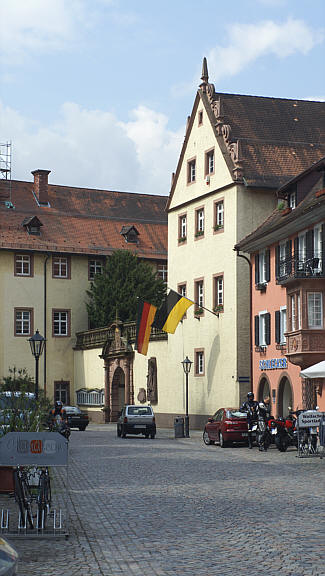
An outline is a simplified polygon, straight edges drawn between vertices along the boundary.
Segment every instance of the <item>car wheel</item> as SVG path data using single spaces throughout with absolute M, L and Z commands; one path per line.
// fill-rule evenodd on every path
M 120 437 L 121 437 L 121 430 L 119 426 L 117 426 L 117 436 Z
M 85 426 L 81 426 L 80 428 L 79 426 L 79 431 L 85 431 L 86 427 Z
M 155 438 L 155 434 L 153 432 L 150 436 L 151 439 L 154 439 Z
M 210 440 L 207 430 L 205 429 L 203 433 L 203 441 L 205 445 L 212 445 L 214 442 Z
M 225 448 L 227 445 L 227 444 L 224 439 L 222 432 L 219 432 L 219 443 L 221 448 Z

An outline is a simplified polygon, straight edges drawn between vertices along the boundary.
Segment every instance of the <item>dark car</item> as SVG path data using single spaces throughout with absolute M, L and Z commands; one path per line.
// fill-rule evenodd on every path
M 85 430 L 89 423 L 89 417 L 86 413 L 81 411 L 79 407 L 73 406 L 63 406 L 63 408 L 66 413 L 69 427 L 72 428 L 77 428 L 81 431 Z M 48 422 L 50 426 L 52 419 L 50 411 L 49 418 Z
M 151 406 L 139 405 L 126 405 L 123 409 L 117 421 L 117 436 L 125 438 L 127 434 L 142 434 L 147 438 L 150 436 L 154 440 L 156 433 L 155 417 Z
M 223 448 L 234 443 L 247 443 L 248 437 L 248 432 L 247 417 L 246 413 L 241 412 L 237 409 L 231 408 L 220 408 L 208 421 L 205 426 L 203 434 L 203 440 L 206 445 L 213 444 L 216 442 Z

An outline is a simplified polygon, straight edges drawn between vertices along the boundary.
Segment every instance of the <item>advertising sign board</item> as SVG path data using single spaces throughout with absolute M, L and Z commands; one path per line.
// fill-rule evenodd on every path
M 298 417 L 298 428 L 318 427 L 320 423 L 320 421 L 322 417 L 325 413 L 314 410 L 307 410 L 309 411 L 302 412 Z
M 68 460 L 68 442 L 62 435 L 57 432 L 51 432 L 46 431 L 42 432 L 10 432 L 1 437 L 0 442 L 0 466 L 21 466 L 25 465 L 42 466 L 67 466 Z

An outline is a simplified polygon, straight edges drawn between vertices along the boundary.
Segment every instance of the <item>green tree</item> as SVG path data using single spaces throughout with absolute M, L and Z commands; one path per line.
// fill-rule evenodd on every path
M 137 312 L 137 297 L 157 306 L 161 304 L 166 291 L 165 285 L 151 266 L 127 250 L 117 250 L 108 258 L 102 273 L 96 275 L 87 293 L 88 297 L 87 307 L 91 328 L 106 326 L 114 321 L 117 312 L 120 321 L 135 321 Z
M 19 369 L 15 366 L 8 369 L 9 375 L 4 377 L 0 383 L 0 437 L 4 434 L 11 431 L 38 431 L 44 428 L 50 407 L 49 401 L 45 396 L 42 389 L 39 393 L 39 400 L 36 401 L 34 395 L 35 384 L 33 379 L 25 368 Z

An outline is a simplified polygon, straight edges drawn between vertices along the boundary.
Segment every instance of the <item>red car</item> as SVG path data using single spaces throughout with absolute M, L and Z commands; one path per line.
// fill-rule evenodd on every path
M 215 413 L 213 417 L 209 418 L 205 426 L 203 434 L 203 440 L 206 445 L 213 444 L 216 442 L 223 448 L 232 444 L 233 443 L 247 443 L 248 435 L 247 417 L 246 413 L 241 412 L 237 409 L 231 408 L 221 408 Z

